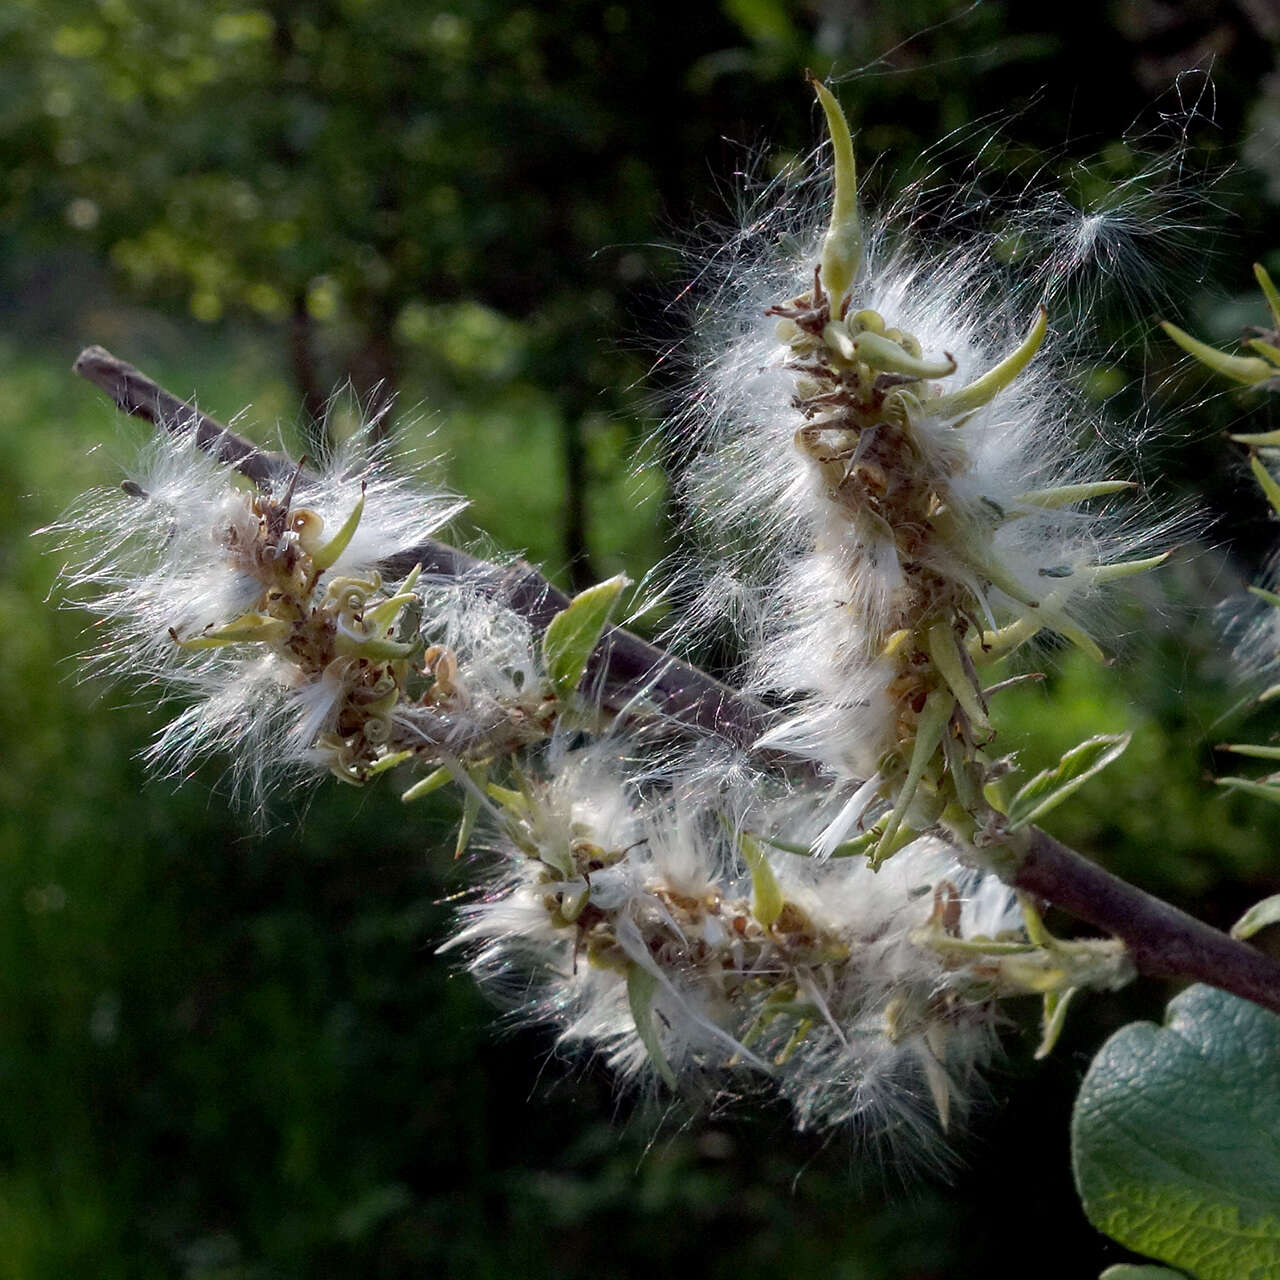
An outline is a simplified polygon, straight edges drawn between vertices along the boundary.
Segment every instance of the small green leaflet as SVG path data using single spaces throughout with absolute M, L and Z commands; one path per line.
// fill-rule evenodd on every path
M 655 975 L 633 963 L 627 970 L 627 992 L 630 1009 L 640 1040 L 662 1079 L 673 1091 L 677 1089 L 677 1083 L 673 1072 L 662 1050 L 653 1019 L 652 1006 L 658 983 Z
M 1128 746 L 1131 735 L 1127 733 L 1118 735 L 1099 735 L 1086 740 L 1065 753 L 1057 765 L 1034 776 L 1016 793 L 1009 807 L 1009 826 L 1011 831 L 1036 822 L 1082 786 L 1086 781 L 1118 758 Z
M 568 697 L 577 689 L 591 656 L 608 622 L 611 611 L 619 595 L 629 582 L 625 575 L 618 575 L 578 593 L 565 609 L 555 615 L 544 634 L 542 647 L 545 666 L 555 692 L 561 697 Z
M 1072 1124 L 1075 1181 L 1090 1221 L 1125 1246 L 1183 1270 L 1198 1280 L 1272 1280 L 1280 1271 L 1280 1017 L 1246 1001 L 1203 985 L 1194 985 L 1170 1002 L 1163 1027 L 1144 1022 L 1129 1024 L 1110 1038 L 1093 1061 L 1078 1094 Z

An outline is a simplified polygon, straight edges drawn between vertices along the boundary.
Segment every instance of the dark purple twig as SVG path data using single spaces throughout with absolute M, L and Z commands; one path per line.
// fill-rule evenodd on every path
M 1280 1013 L 1280 961 L 1215 929 L 1108 872 L 1039 829 L 1031 829 L 1028 853 L 1011 877 L 1012 884 L 1123 940 L 1138 972 L 1150 977 L 1199 980 Z

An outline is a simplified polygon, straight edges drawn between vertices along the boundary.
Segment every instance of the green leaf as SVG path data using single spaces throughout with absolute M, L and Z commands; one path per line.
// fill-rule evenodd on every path
M 629 967 L 627 973 L 627 991 L 629 1006 L 640 1040 L 662 1079 L 674 1092 L 677 1088 L 676 1079 L 662 1049 L 653 1020 L 652 1003 L 659 983 L 655 975 L 633 963 Z
M 1237 921 L 1230 931 L 1232 937 L 1243 940 L 1247 939 L 1268 926 L 1280 922 L 1280 893 L 1264 899 L 1253 906 Z
M 1086 740 L 1064 754 L 1056 767 L 1042 771 L 1030 780 L 1016 793 L 1009 807 L 1009 827 L 1014 830 L 1036 822 L 1082 786 L 1086 781 L 1119 757 L 1128 746 L 1131 734 L 1099 735 Z
M 1201 1280 L 1270 1280 L 1280 1272 L 1280 1017 L 1248 1002 L 1198 984 L 1177 996 L 1169 1005 L 1165 1027 L 1136 1022 L 1113 1034 L 1093 1061 L 1077 1098 L 1072 1124 L 1074 1179 L 1092 1223 L 1127 1247 L 1188 1271 Z
M 574 692 L 581 680 L 589 660 L 608 622 L 609 616 L 618 597 L 629 581 L 623 574 L 586 589 L 574 598 L 566 608 L 555 615 L 545 632 L 543 640 L 543 659 L 556 694 L 566 697 Z

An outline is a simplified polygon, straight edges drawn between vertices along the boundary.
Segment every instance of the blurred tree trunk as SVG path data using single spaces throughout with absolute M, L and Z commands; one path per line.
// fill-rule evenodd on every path
M 575 593 L 593 584 L 597 579 L 590 558 L 587 527 L 588 462 L 584 436 L 584 419 L 575 406 L 566 408 L 561 420 L 560 433 L 565 472 L 565 489 L 562 525 L 562 534 L 570 584 Z
M 307 307 L 305 292 L 298 290 L 293 296 L 289 328 L 289 353 L 294 382 L 300 398 L 305 418 L 303 428 L 309 452 L 322 452 L 325 444 L 325 421 L 328 399 L 322 387 L 316 363 L 313 320 Z
M 393 331 L 396 307 L 392 299 L 382 295 L 371 298 L 361 329 L 364 337 L 346 361 L 346 375 L 357 396 L 364 423 L 370 424 L 372 440 L 379 442 L 385 440 L 391 432 L 394 419 L 394 405 L 399 383 L 401 363 Z

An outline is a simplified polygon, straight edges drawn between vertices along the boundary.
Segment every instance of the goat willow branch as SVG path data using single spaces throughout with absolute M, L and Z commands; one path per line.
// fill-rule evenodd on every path
M 764 729 L 764 709 L 704 672 L 665 653 L 621 627 L 609 628 L 593 659 L 589 675 L 603 678 L 605 705 L 616 709 L 638 694 L 659 703 L 666 714 L 748 747 Z M 133 366 L 95 345 L 82 351 L 73 370 L 111 397 L 119 409 L 168 431 L 194 430 L 197 445 L 263 487 L 294 465 L 278 455 L 261 451 L 235 432 L 163 388 Z M 493 566 L 441 541 L 431 540 L 404 548 L 381 564 L 388 577 L 402 577 L 418 564 L 427 576 L 453 577 L 467 575 L 541 631 L 570 599 L 527 562 Z
M 1280 1013 L 1280 962 L 1222 933 L 1116 877 L 1038 829 L 1029 830 L 1003 874 L 1011 884 L 1122 940 L 1137 971 L 1149 977 L 1200 980 Z M 591 662 L 607 706 L 617 708 L 639 694 L 659 706 L 664 713 L 746 748 L 756 741 L 770 720 L 766 707 L 617 626 L 608 629 Z M 260 450 L 227 427 L 166 390 L 131 365 L 97 346 L 83 350 L 73 369 L 112 398 L 117 407 L 166 431 L 193 430 L 199 446 L 265 488 L 289 465 L 279 456 Z M 405 549 L 382 563 L 389 575 L 401 574 L 421 563 L 424 573 L 446 578 L 466 574 L 541 630 L 569 599 L 529 564 L 490 565 L 442 542 L 430 540 Z

